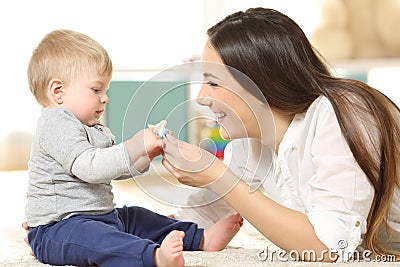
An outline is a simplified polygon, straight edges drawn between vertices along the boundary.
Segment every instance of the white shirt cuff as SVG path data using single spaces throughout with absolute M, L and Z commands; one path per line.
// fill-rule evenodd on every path
M 366 226 L 365 220 L 360 216 L 355 215 L 345 222 L 341 220 L 331 212 L 318 210 L 307 214 L 317 236 L 329 249 L 329 253 L 336 254 L 339 256 L 337 260 L 339 262 L 345 262 L 351 260 L 353 257 L 357 247 L 362 243 L 361 234 Z

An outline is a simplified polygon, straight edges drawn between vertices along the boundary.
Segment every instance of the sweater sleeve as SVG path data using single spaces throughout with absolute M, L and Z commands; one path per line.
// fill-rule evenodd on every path
M 123 177 L 135 176 L 141 174 L 133 166 L 129 166 L 129 157 L 123 143 L 107 148 L 91 148 L 82 153 L 75 161 L 72 167 L 72 173 L 83 181 L 90 183 L 108 183 L 115 179 L 119 179 Z

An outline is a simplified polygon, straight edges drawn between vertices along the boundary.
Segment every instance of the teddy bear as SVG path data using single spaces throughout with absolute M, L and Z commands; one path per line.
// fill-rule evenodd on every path
M 398 28 L 400 25 L 400 0 L 320 0 L 320 22 L 311 35 L 311 42 L 324 57 L 330 60 L 338 60 L 392 57 L 400 57 L 400 36 Z

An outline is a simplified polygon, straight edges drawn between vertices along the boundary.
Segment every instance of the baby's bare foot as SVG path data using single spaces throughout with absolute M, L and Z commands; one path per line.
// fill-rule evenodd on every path
M 243 223 L 243 219 L 239 213 L 226 217 L 217 222 L 212 226 L 204 231 L 202 244 L 201 246 L 201 250 L 208 251 L 219 251 L 225 248 L 228 243 L 229 243 L 239 230 Z
M 156 266 L 161 267 L 177 267 L 184 266 L 184 260 L 182 252 L 183 250 L 183 240 L 185 233 L 181 231 L 174 230 L 166 236 L 162 243 L 160 247 L 155 250 L 154 257 L 155 262 Z

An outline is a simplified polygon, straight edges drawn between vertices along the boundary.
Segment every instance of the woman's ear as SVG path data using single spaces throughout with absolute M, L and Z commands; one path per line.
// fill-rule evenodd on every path
M 49 83 L 48 87 L 48 91 L 49 97 L 51 101 L 58 105 L 61 105 L 63 102 L 64 86 L 63 82 L 59 79 L 52 79 Z

